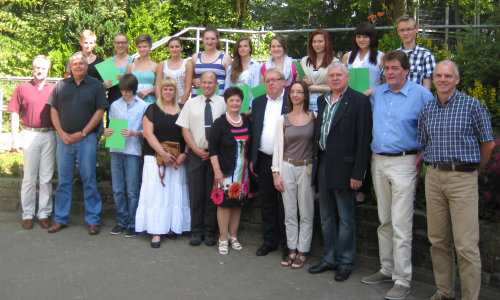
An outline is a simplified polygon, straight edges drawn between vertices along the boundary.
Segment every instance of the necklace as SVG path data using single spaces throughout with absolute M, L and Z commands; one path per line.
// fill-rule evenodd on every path
M 227 112 L 225 113 L 226 115 L 232 123 L 236 124 L 240 124 L 242 122 L 242 118 L 240 114 L 239 116 L 239 120 L 238 121 L 234 121 L 229 115 Z

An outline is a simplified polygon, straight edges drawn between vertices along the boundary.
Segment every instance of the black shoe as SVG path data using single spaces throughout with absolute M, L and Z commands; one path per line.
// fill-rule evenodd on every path
M 327 262 L 321 261 L 320 263 L 310 267 L 308 270 L 309 273 L 313 274 L 324 273 L 322 272 L 333 270 L 331 271 L 337 270 L 337 266 L 331 266 L 326 263 Z
M 189 242 L 190 245 L 193 246 L 198 246 L 200 245 L 203 238 L 203 236 L 201 234 L 197 233 L 193 233 Z
M 207 233 L 205 238 L 205 242 L 206 246 L 214 246 L 218 243 L 217 242 L 215 239 L 214 234 L 210 233 Z
M 290 253 L 290 249 L 287 247 L 282 247 L 282 259 L 283 259 L 289 255 Z
M 339 269 L 338 269 L 334 277 L 335 281 L 344 281 L 348 279 L 351 272 L 351 270 L 341 268 Z
M 167 239 L 174 240 L 176 240 L 178 237 L 179 236 L 175 233 L 169 233 L 165 235 Z
M 135 228 L 128 228 L 125 233 L 125 237 L 128 238 L 136 236 Z
M 264 256 L 268 254 L 270 252 L 277 250 L 277 248 L 276 246 L 272 247 L 265 244 L 264 244 L 256 251 L 256 255 L 259 256 Z
M 119 225 L 116 225 L 110 232 L 111 235 L 118 235 L 124 232 L 125 230 L 125 228 Z
M 153 248 L 160 248 L 161 244 L 161 240 L 157 242 L 152 242 L 151 240 L 150 246 Z

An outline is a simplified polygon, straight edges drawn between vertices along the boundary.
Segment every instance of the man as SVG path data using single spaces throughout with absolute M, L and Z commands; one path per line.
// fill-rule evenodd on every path
M 437 65 L 432 78 L 437 91 L 436 97 L 422 108 L 419 118 L 418 129 L 418 140 L 424 147 L 423 158 L 428 166 L 425 182 L 425 190 L 427 205 L 428 238 L 431 243 L 431 255 L 433 263 L 437 292 L 432 296 L 431 300 L 454 299 L 455 271 L 454 243 L 457 255 L 461 281 L 462 299 L 478 299 L 481 285 L 481 264 L 479 248 L 478 195 L 478 175 L 488 162 L 494 147 L 492 127 L 488 111 L 484 105 L 477 99 L 457 91 L 456 87 L 460 81 L 458 66 L 450 60 L 444 60 Z
M 410 67 L 409 59 L 403 51 L 395 50 L 386 54 L 384 58 L 384 66 L 386 74 L 386 83 L 378 87 L 370 97 L 373 115 L 373 125 L 371 149 L 373 153 L 372 158 L 372 178 L 377 199 L 378 215 L 381 224 L 378 228 L 379 251 L 381 264 L 380 271 L 362 278 L 361 282 L 369 284 L 375 284 L 386 281 L 395 281 L 393 288 L 386 293 L 386 299 L 404 299 L 410 291 L 410 285 L 412 273 L 411 256 L 412 227 L 413 219 L 413 202 L 417 176 L 421 166 L 417 161 L 417 155 L 422 146 L 417 141 L 417 130 L 418 114 L 422 106 L 433 98 L 432 94 L 424 87 L 407 79 Z
M 48 229 L 49 233 L 54 233 L 68 226 L 70 208 L 72 196 L 72 184 L 76 161 L 78 165 L 78 169 L 83 183 L 85 210 L 85 220 L 88 226 L 88 234 L 93 235 L 100 233 L 100 216 L 102 205 L 102 201 L 97 189 L 96 180 L 96 160 L 97 140 L 96 136 L 97 126 L 102 119 L 104 111 L 108 106 L 104 88 L 101 82 L 87 75 L 88 62 L 86 57 L 80 52 L 76 52 L 70 58 L 72 76 L 59 82 L 50 97 L 48 103 L 51 107 L 51 117 L 58 134 L 56 156 L 58 171 L 58 184 L 56 192 L 54 210 L 55 216 L 53 225 Z
M 414 18 L 409 15 L 404 15 L 397 19 L 397 30 L 402 42 L 402 46 L 397 50 L 402 50 L 408 55 L 411 67 L 409 73 L 408 80 L 413 81 L 424 86 L 429 90 L 431 89 L 431 80 L 433 71 L 436 63 L 432 52 L 416 44 L 416 38 L 418 31 L 418 27 Z
M 44 55 L 37 55 L 32 62 L 34 78 L 29 82 L 20 84 L 15 90 L 7 109 L 12 112 L 11 118 L 12 144 L 12 152 L 19 152 L 21 141 L 23 145 L 24 161 L 23 169 L 24 173 L 21 190 L 22 226 L 25 230 L 33 228 L 33 217 L 35 213 L 36 197 L 36 187 L 37 175 L 39 179 L 39 200 L 37 217 L 42 228 L 47 229 L 51 225 L 49 219 L 52 212 L 52 185 L 51 181 L 54 169 L 56 137 L 50 116 L 50 106 L 47 105 L 47 101 L 55 86 L 54 84 L 45 81 L 51 64 L 50 59 Z M 19 118 L 20 114 L 23 127 L 22 135 L 19 135 Z
M 369 97 L 352 89 L 348 86 L 349 74 L 347 66 L 340 62 L 334 62 L 328 68 L 327 73 L 330 92 L 318 98 L 318 115 L 315 133 L 314 155 L 317 159 L 314 164 L 313 183 L 318 170 L 317 176 L 319 192 L 320 211 L 323 239 L 324 243 L 323 258 L 320 263 L 309 268 L 309 272 L 313 274 L 338 268 L 335 277 L 336 282 L 347 280 L 354 264 L 356 250 L 355 209 L 355 202 L 356 192 L 362 185 L 365 178 L 369 162 L 372 118 Z
M 223 98 L 215 94 L 215 90 L 217 85 L 216 74 L 210 71 L 202 74 L 201 79 L 201 86 L 202 94 L 186 102 L 178 118 L 176 124 L 182 128 L 182 134 L 189 148 L 187 155 L 187 164 L 186 168 L 190 201 L 191 219 L 191 229 L 192 235 L 189 243 L 192 246 L 199 246 L 204 238 L 206 246 L 212 246 L 216 245 L 215 234 L 217 227 L 216 207 L 210 197 L 214 179 L 214 172 L 209 158 L 208 145 L 208 139 L 213 121 L 225 112 L 226 106 Z
M 276 250 L 279 243 L 281 243 L 284 256 L 288 255 L 289 251 L 286 244 L 286 237 L 284 221 L 284 210 L 281 195 L 274 187 L 271 167 L 276 127 L 279 116 L 286 113 L 286 104 L 285 77 L 282 71 L 276 68 L 268 68 L 264 75 L 264 80 L 266 84 L 266 94 L 254 99 L 252 106 L 252 127 L 253 141 L 251 147 L 251 160 L 249 166 L 252 174 L 259 177 L 259 193 L 261 201 L 261 212 L 264 235 L 264 243 L 256 252 L 256 256 L 265 256 L 270 252 Z

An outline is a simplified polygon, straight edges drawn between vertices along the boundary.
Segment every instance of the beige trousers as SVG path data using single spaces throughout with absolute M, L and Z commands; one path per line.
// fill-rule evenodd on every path
M 462 299 L 478 300 L 481 282 L 481 264 L 479 248 L 478 193 L 478 180 L 476 171 L 466 172 L 444 171 L 429 167 L 427 171 L 425 185 L 426 189 L 428 236 L 431 243 L 431 254 L 437 288 L 442 294 L 450 298 L 454 297 L 455 275 L 455 259 L 453 245 L 453 240 L 458 258 L 459 271 L 462 290 Z

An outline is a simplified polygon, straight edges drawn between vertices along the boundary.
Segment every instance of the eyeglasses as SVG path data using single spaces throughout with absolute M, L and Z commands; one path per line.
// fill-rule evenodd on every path
M 125 45 L 129 43 L 126 41 L 122 41 L 120 42 L 114 42 L 115 45 Z
M 305 93 L 304 91 L 292 90 L 290 92 L 291 95 L 297 94 L 298 95 L 306 94 Z
M 269 79 L 264 82 L 267 84 L 273 84 L 285 79 L 281 78 L 278 78 L 280 79 Z
M 416 27 L 412 27 L 414 28 L 404 28 L 398 29 L 398 32 L 401 33 L 405 33 L 410 32 L 414 30 L 415 30 Z

